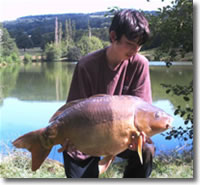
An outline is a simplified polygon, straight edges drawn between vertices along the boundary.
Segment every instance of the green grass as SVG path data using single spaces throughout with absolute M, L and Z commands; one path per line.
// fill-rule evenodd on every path
M 0 170 L 0 178 L 65 178 L 65 176 L 64 169 L 62 164 L 58 162 L 53 160 L 47 159 L 37 171 L 33 172 L 31 169 L 31 158 L 29 154 L 30 153 L 18 151 L 20 152 L 18 152 L 14 151 L 8 155 L 4 156 L 1 157 Z
M 193 178 L 193 159 L 191 153 L 192 152 L 186 152 L 182 154 L 180 154 L 176 152 L 171 152 L 171 154 L 170 155 L 162 154 L 159 155 L 154 158 L 153 163 L 153 169 L 150 178 Z M 126 164 L 126 162 L 122 162 L 120 163 L 116 163 L 111 165 L 107 171 L 103 174 L 102 173 L 101 178 L 120 178 L 123 176 L 123 172 Z
M 23 56 L 26 54 L 28 54 L 32 56 L 39 55 L 43 54 L 42 53 L 42 51 L 39 47 L 35 47 L 35 48 L 26 49 L 24 52 L 24 49 L 19 49 L 20 55 Z
M 0 167 L 0 178 L 65 178 L 64 168 L 62 164 L 54 160 L 47 159 L 42 165 L 36 172 L 31 172 L 31 159 L 29 153 L 20 151 L 10 152 L 8 156 L 2 156 Z M 181 155 L 175 152 L 169 155 L 162 154 L 154 158 L 153 166 L 153 170 L 150 178 L 193 178 L 193 159 L 191 153 L 189 152 L 184 153 Z M 117 163 L 113 163 L 109 168 L 104 174 L 100 175 L 100 178 L 122 178 L 124 169 L 127 162 L 119 162 Z
M 151 178 L 193 178 L 193 172 L 194 174 L 193 167 L 193 161 L 192 152 L 183 152 L 182 154 L 175 152 L 171 152 L 171 154 L 170 155 L 162 154 L 158 156 L 154 159 L 153 168 L 152 175 L 151 173 Z
M 140 52 L 140 54 L 141 54 L 148 58 L 149 61 L 154 61 L 158 59 L 155 59 L 155 55 L 156 57 L 158 50 L 157 52 L 157 48 L 152 49 L 146 50 Z M 186 53 L 185 56 L 181 56 L 181 53 L 177 51 L 176 54 L 176 58 L 175 56 L 174 61 L 192 61 L 193 59 L 193 53 L 191 52 Z M 162 57 L 161 55 L 160 61 L 167 61 L 169 57 L 169 54 L 165 53 L 162 53 Z

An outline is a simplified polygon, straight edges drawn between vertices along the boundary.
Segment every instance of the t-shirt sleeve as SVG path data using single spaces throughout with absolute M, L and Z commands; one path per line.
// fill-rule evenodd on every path
M 73 75 L 71 84 L 68 97 L 67 100 L 67 102 L 77 99 L 85 98 L 91 96 L 91 85 L 89 75 L 86 70 L 83 66 L 79 65 L 79 63 L 78 63 L 75 68 L 74 74 Z
M 134 82 L 132 83 L 131 90 L 131 94 L 135 96 L 141 97 L 144 100 L 150 103 L 152 103 L 152 98 L 151 85 L 150 76 L 148 60 L 144 62 L 140 64 L 142 65 L 138 65 L 138 66 Z

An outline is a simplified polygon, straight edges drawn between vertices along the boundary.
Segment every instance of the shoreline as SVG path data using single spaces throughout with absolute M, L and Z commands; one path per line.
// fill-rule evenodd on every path
M 13 150 L 7 156 L 1 157 L 0 166 L 1 170 L 0 177 L 3 178 L 66 178 L 65 176 L 63 164 L 55 160 L 50 159 L 46 159 L 40 168 L 35 172 L 31 171 L 31 160 L 29 152 L 24 152 Z M 188 152 L 181 155 L 175 152 L 170 155 L 161 155 L 154 157 L 153 162 L 153 169 L 150 178 L 193 178 L 194 173 L 193 168 L 194 164 L 193 163 L 193 159 L 192 152 Z M 100 175 L 100 178 L 122 178 L 124 168 L 126 164 L 126 160 L 125 161 L 112 163 L 108 170 L 104 174 Z

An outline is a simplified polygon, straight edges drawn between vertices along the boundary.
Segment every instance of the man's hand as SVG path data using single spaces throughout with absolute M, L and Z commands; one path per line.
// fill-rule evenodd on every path
M 131 150 L 136 151 L 137 150 L 138 142 L 138 137 L 136 133 L 133 133 L 131 137 L 131 143 L 128 148 Z
M 132 134 L 131 139 L 131 143 L 128 148 L 131 150 L 136 151 L 137 151 L 138 147 L 138 139 L 139 137 L 137 133 L 136 132 Z M 144 146 L 143 149 L 145 149 L 145 144 L 153 144 L 152 140 L 150 138 L 146 137 L 144 133 L 141 133 L 143 137 L 143 141 L 142 146 Z

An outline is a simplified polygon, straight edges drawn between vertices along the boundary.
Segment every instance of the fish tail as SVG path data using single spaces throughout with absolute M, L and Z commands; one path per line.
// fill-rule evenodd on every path
M 31 152 L 32 156 L 32 171 L 36 171 L 41 165 L 48 155 L 50 153 L 52 146 L 51 147 L 47 148 L 43 146 L 40 137 L 41 135 L 44 131 L 44 129 L 39 129 L 41 130 L 35 130 L 37 131 L 30 132 L 18 138 L 13 142 L 12 143 L 15 147 L 20 148 L 25 148 Z

